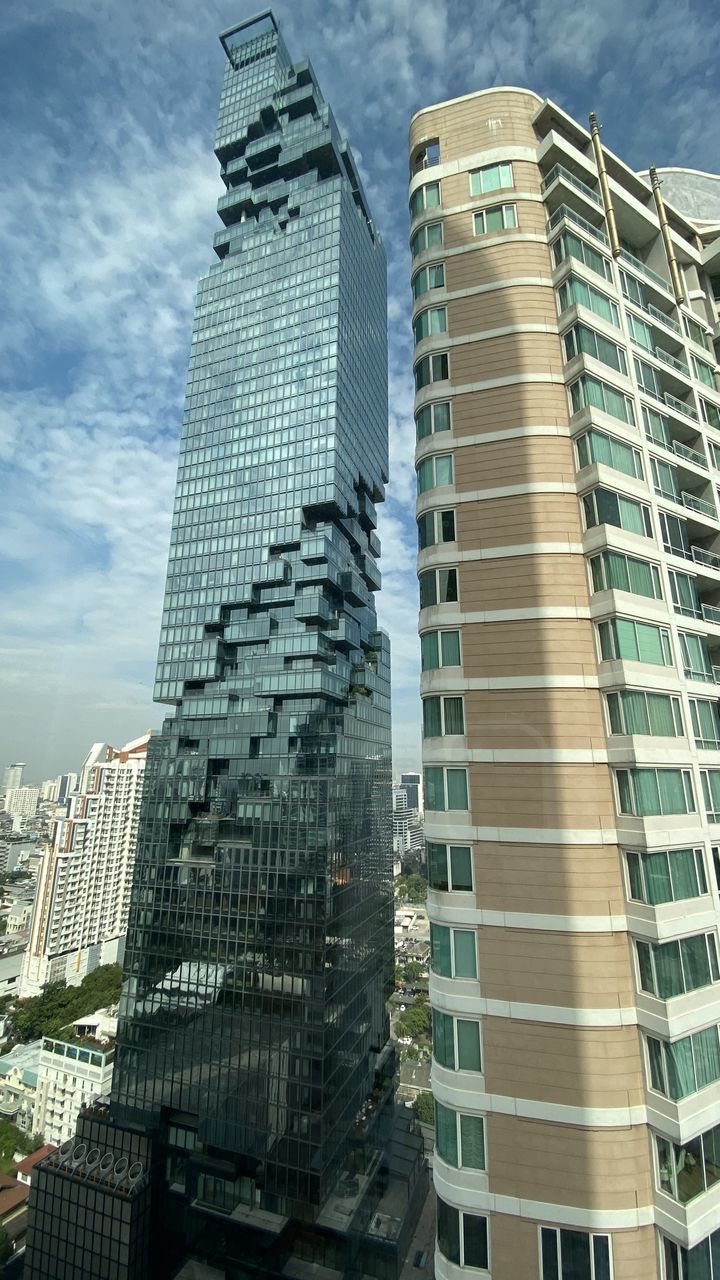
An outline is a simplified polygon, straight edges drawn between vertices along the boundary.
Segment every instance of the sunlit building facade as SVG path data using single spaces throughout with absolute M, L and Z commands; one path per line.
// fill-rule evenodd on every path
M 683 171 L 639 176 L 603 147 L 594 119 L 589 130 L 528 90 L 497 88 L 420 111 L 410 129 L 410 193 L 426 834 L 429 871 L 438 1232 L 435 1265 L 440 1280 L 481 1273 L 499 1280 L 713 1280 L 720 1275 L 720 969 L 718 965 L 720 802 L 720 395 L 715 347 L 720 289 L 720 178 Z

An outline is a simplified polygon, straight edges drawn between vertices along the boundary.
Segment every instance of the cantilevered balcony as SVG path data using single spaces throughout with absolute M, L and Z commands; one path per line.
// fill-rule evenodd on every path
M 542 187 L 545 204 L 549 215 L 562 206 L 568 207 L 594 225 L 604 228 L 604 209 L 600 193 L 562 164 L 555 164 L 544 177 Z

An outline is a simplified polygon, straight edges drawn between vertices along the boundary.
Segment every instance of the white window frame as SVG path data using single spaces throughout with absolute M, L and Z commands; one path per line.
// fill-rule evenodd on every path
M 435 889 L 434 892 L 466 892 L 471 893 L 475 891 L 475 869 L 472 854 L 472 845 L 451 844 L 448 842 L 431 840 L 426 842 L 426 845 L 431 844 L 444 848 L 445 853 L 448 887 L 448 891 Z M 452 868 L 451 848 L 462 849 L 467 849 L 470 854 L 471 885 L 469 889 L 464 886 L 456 889 L 453 883 Z M 430 876 L 429 857 L 428 859 L 428 881 Z
M 649 995 L 665 1003 L 702 990 L 706 990 L 718 984 L 720 977 L 713 977 L 713 955 L 715 972 L 720 974 L 717 936 L 715 930 L 709 929 L 696 934 L 689 934 L 662 942 L 654 942 L 647 939 L 636 938 L 634 946 L 637 983 L 637 989 L 640 994 Z M 658 994 L 658 985 L 655 958 L 655 948 L 677 941 L 683 988 L 676 996 L 663 997 Z M 687 987 L 683 959 L 682 942 L 699 936 L 704 937 L 711 979 L 710 983 L 695 987 Z M 640 946 L 648 947 L 653 980 L 654 991 L 647 991 L 642 985 L 642 974 L 640 962 Z M 712 938 L 712 947 L 708 940 Z
M 474 236 L 492 235 L 509 230 L 518 230 L 517 204 L 513 203 L 490 205 L 481 210 L 475 211 L 473 215 L 473 232 Z M 501 209 L 502 221 L 502 227 L 494 230 L 487 230 L 487 214 L 498 209 Z
M 452 1112 L 455 1118 L 456 1136 L 456 1147 L 458 1155 L 458 1166 L 449 1166 L 478 1173 L 487 1173 L 488 1154 L 487 1147 L 487 1132 L 486 1113 L 463 1111 L 459 1111 L 445 1103 L 436 1099 L 436 1105 L 441 1105 L 448 1111 Z M 462 1147 L 462 1135 L 460 1119 L 462 1115 L 475 1119 L 481 1119 L 482 1126 L 483 1163 L 481 1167 L 464 1163 Z M 440 1159 L 445 1161 L 437 1146 L 437 1136 L 436 1134 L 435 1150 Z M 486 1216 L 481 1214 L 476 1216 Z
M 448 310 L 446 305 L 431 307 L 427 307 L 418 312 L 413 322 L 413 335 L 415 344 L 431 337 L 445 336 L 448 332 Z M 418 326 L 422 327 L 421 323 L 427 316 L 428 333 L 418 332 Z M 436 316 L 443 327 L 438 329 L 432 329 Z
M 464 737 L 466 729 L 465 707 L 463 694 L 459 693 L 443 694 L 428 693 L 421 700 L 423 704 L 431 699 L 439 701 L 440 705 L 440 715 L 441 731 L 440 735 L 426 735 L 432 737 Z M 445 703 L 448 698 L 459 699 L 461 703 L 462 707 L 463 730 L 462 734 L 452 734 L 447 731 L 445 720 Z M 423 707 L 423 738 L 425 738 L 424 727 L 424 704 Z
M 627 728 L 623 707 L 622 694 L 627 692 L 642 695 L 645 701 L 646 710 L 649 720 L 649 713 L 647 707 L 647 694 L 665 697 L 670 701 L 673 721 L 677 731 L 673 738 L 680 738 L 686 736 L 679 696 L 660 690 L 633 688 L 608 689 L 604 695 L 607 714 L 607 736 L 638 736 L 656 738 L 664 735 L 644 734 L 633 734 L 632 730 Z M 619 717 L 622 725 L 621 729 L 617 731 L 613 730 L 610 709 L 610 697 L 616 697 Z
M 424 670 L 435 670 L 450 669 L 462 667 L 462 649 L 461 628 L 430 628 L 423 632 L 420 639 L 427 635 L 434 634 L 438 634 L 438 652 L 440 660 L 438 667 L 429 667 Z M 443 655 L 443 636 L 446 634 L 458 635 L 458 647 L 460 658 L 458 663 L 445 663 L 442 661 Z
M 450 377 L 450 365 L 449 352 L 436 352 L 422 357 L 415 365 L 413 370 L 416 393 L 435 383 L 448 381 Z M 418 369 L 427 362 L 430 377 L 419 386 L 417 379 Z M 441 362 L 444 358 L 448 370 L 444 373 L 435 371 L 441 368 Z
M 417 520 L 418 530 L 418 546 L 419 544 L 419 528 L 421 520 L 428 520 L 432 523 L 433 539 L 427 543 L 425 547 L 419 550 L 425 550 L 438 545 L 446 545 L 457 541 L 457 528 L 456 513 L 454 508 L 440 508 L 424 512 Z M 442 517 L 449 514 L 453 516 L 453 528 L 454 532 L 452 540 L 440 536 L 442 530 Z
M 622 817 L 636 817 L 643 821 L 647 818 L 673 816 L 684 816 L 698 812 L 693 785 L 692 770 L 688 768 L 672 768 L 636 765 L 612 769 L 616 798 L 617 814 Z M 637 798 L 635 792 L 633 773 L 639 770 L 646 772 L 653 772 L 657 775 L 669 771 L 680 772 L 686 806 L 692 801 L 692 807 L 687 807 L 682 814 L 671 814 L 645 815 L 635 812 L 637 808 Z M 621 773 L 627 773 L 633 800 L 634 811 L 629 813 L 621 809 L 621 797 L 619 785 L 619 777 Z M 661 789 L 658 783 L 658 794 L 662 800 Z
M 422 253 L 426 252 L 430 249 L 439 249 L 443 247 L 444 243 L 444 236 L 443 223 L 441 220 L 426 223 L 421 226 L 414 234 L 411 239 L 411 256 L 413 260 Z M 430 228 L 440 227 L 440 239 L 430 244 L 428 242 L 428 235 Z M 420 242 L 424 240 L 424 244 Z
M 468 175 L 470 196 L 475 197 L 493 194 L 502 190 L 512 189 L 515 185 L 513 165 L 511 161 L 497 162 L 469 171 Z M 483 175 L 496 171 L 501 179 L 503 169 L 509 169 L 510 182 L 499 181 L 499 185 L 484 187 Z M 479 177 L 479 190 L 473 190 L 473 181 L 474 177 Z
M 446 287 L 444 263 L 441 262 L 427 264 L 419 270 L 413 278 L 412 283 L 412 288 L 413 300 L 416 301 L 426 293 L 438 289 L 443 289 Z M 442 282 L 438 284 L 429 285 L 429 272 L 439 270 L 442 275 Z M 423 288 L 420 284 L 422 277 L 425 277 L 425 283 Z
M 436 578 L 436 583 L 435 596 L 439 596 L 437 575 L 441 572 L 447 572 L 454 571 L 456 576 L 457 600 L 453 601 L 448 600 L 442 601 L 436 599 L 436 604 L 421 606 L 421 608 L 436 608 L 446 604 L 459 605 L 460 601 L 460 583 L 458 569 L 456 565 L 451 565 L 446 567 L 443 566 L 436 568 L 421 571 L 421 576 L 427 573 L 435 574 Z
M 449 440 L 451 437 L 445 433 L 452 432 L 452 409 L 450 401 L 441 400 L 437 401 L 432 401 L 422 407 L 418 412 L 415 418 L 416 441 L 427 439 L 434 435 L 439 435 Z M 435 427 L 435 410 L 439 407 L 446 407 L 448 411 L 449 427 Z M 419 417 L 427 411 L 430 411 L 430 432 L 423 435 L 418 434 Z
M 434 179 L 418 186 L 413 193 L 409 203 L 411 220 L 421 215 L 429 209 L 434 209 L 441 207 L 442 203 L 442 191 L 440 179 Z M 437 188 L 438 198 L 437 204 L 427 205 L 427 190 L 432 187 Z M 421 195 L 421 200 L 417 202 L 418 207 L 413 210 L 413 204 L 418 196 Z
M 638 902 L 656 908 L 670 903 L 695 901 L 709 894 L 707 870 L 702 846 L 689 845 L 684 847 L 691 848 L 693 852 L 698 883 L 705 883 L 705 890 L 692 898 L 669 898 L 666 903 L 658 904 L 650 904 L 647 892 L 647 884 L 644 859 L 648 854 L 667 853 L 669 861 L 669 872 L 672 886 L 672 870 L 670 857 L 677 849 L 669 848 L 660 850 L 650 849 L 638 849 L 628 848 L 623 850 L 625 868 L 627 897 L 629 902 Z M 640 899 L 633 896 L 632 883 L 629 866 L 629 858 L 631 854 L 637 856 L 639 860 L 639 869 L 645 897 Z
M 551 1224 L 538 1224 L 538 1255 L 539 1267 L 538 1274 L 541 1280 L 549 1280 L 544 1275 L 542 1252 L 542 1231 L 554 1231 L 556 1235 L 557 1280 L 562 1280 L 561 1233 L 564 1228 L 558 1227 Z M 590 1243 L 590 1274 L 587 1280 L 595 1280 L 595 1261 L 593 1240 L 596 1236 L 607 1239 L 608 1249 L 610 1272 L 610 1280 L 614 1280 L 615 1275 L 613 1262 L 612 1233 L 606 1232 L 579 1229 L 581 1232 L 589 1237 Z
M 431 492 L 438 487 L 445 489 L 454 486 L 454 456 L 453 452 L 444 452 L 432 453 L 421 459 L 418 465 L 416 473 L 417 481 L 417 490 L 418 496 L 422 496 L 426 493 Z M 437 459 L 450 459 L 450 466 L 451 478 L 449 482 L 443 484 L 437 480 Z M 419 479 L 421 467 L 426 463 L 431 463 L 432 477 L 432 482 L 428 487 L 421 490 L 419 486 Z

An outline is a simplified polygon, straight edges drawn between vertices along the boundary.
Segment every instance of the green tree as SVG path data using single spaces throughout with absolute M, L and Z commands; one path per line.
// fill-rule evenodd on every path
M 418 961 L 412 960 L 405 965 L 405 979 L 412 982 L 422 976 L 423 968 L 421 964 Z
M 411 1037 L 414 1041 L 429 1033 L 431 1025 L 431 1016 L 430 1009 L 426 1002 L 416 1001 L 397 1019 L 396 1028 L 401 1035 Z
M 69 1024 L 81 1017 L 94 1013 L 98 1009 L 118 1002 L 123 972 L 118 964 L 99 967 L 85 977 L 79 986 L 67 987 L 64 982 L 48 985 L 39 996 L 18 1002 L 13 1017 L 13 1030 L 15 1039 L 24 1043 L 46 1036 L 59 1039 Z
M 415 903 L 422 903 L 426 901 L 428 885 L 426 879 L 418 873 L 412 873 L 398 877 L 396 884 L 396 893 L 400 899 Z
M 413 1103 L 413 1107 L 419 1120 L 423 1123 L 434 1126 L 435 1118 L 434 1102 L 432 1092 L 424 1091 L 417 1094 Z

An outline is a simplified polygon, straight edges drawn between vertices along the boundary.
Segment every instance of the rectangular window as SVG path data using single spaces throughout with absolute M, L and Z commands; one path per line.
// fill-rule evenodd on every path
M 419 551 L 434 545 L 455 541 L 456 536 L 454 511 L 450 510 L 427 512 L 417 520 L 418 532 L 418 541 Z
M 419 361 L 414 370 L 416 390 L 420 390 L 425 386 L 438 381 L 448 380 L 449 374 L 449 365 L 447 353 L 440 353 L 424 357 Z
M 677 1144 L 662 1136 L 656 1134 L 659 1182 L 659 1188 L 683 1205 L 706 1191 L 720 1180 L 720 1124 L 683 1144 Z
M 690 770 L 634 768 L 630 769 L 618 769 L 616 773 L 619 801 L 619 813 L 642 817 L 692 813 L 696 810 Z
M 720 821 L 720 770 L 702 770 L 701 776 L 704 804 L 708 821 L 715 823 Z
M 681 650 L 685 678 L 711 682 L 714 678 L 713 669 L 705 638 L 694 634 L 679 632 L 678 634 Z
M 558 296 L 561 313 L 574 304 L 583 306 L 590 310 L 615 327 L 620 328 L 619 312 L 616 304 L 606 295 L 578 277 L 570 274 L 558 288 Z
M 696 745 L 702 749 L 720 750 L 720 713 L 717 700 L 711 700 L 690 698 L 690 708 L 693 731 Z
M 659 905 L 667 902 L 691 899 L 707 894 L 708 890 L 705 874 L 703 851 L 698 847 L 648 853 L 635 851 L 626 851 L 631 898 L 649 905 Z
M 476 236 L 517 228 L 517 212 L 515 204 L 505 204 L 489 207 L 474 213 L 474 232 Z
M 419 254 L 429 249 L 441 247 L 443 243 L 443 225 L 440 221 L 420 227 L 411 240 L 411 254 L 413 258 Z
M 464 734 L 464 724 L 463 701 L 462 697 L 450 696 L 452 697 L 427 697 L 422 700 L 423 712 L 423 737 L 446 736 L 459 736 Z
M 673 1100 L 680 1100 L 720 1080 L 720 1030 L 716 1024 L 674 1042 L 664 1041 L 648 1036 L 647 1041 L 651 1088 Z
M 663 599 L 659 567 L 646 561 L 617 552 L 607 550 L 594 557 L 590 561 L 594 591 L 611 590 L 620 590 L 641 596 L 658 600 Z
M 470 930 L 452 929 L 445 926 L 430 924 L 431 970 L 440 976 L 452 978 L 477 978 L 476 941 L 475 932 Z
M 410 212 L 411 218 L 415 217 L 422 211 L 439 207 L 441 203 L 440 184 L 437 180 L 424 184 L 416 189 L 410 199 Z
M 436 307 L 427 309 L 419 313 L 413 324 L 414 340 L 416 344 L 427 337 L 447 333 L 447 307 Z
M 667 695 L 629 689 L 606 694 L 612 734 L 632 734 L 675 738 L 685 736 L 679 698 Z
M 621 289 L 624 296 L 645 311 L 649 310 L 644 287 L 638 280 L 621 269 L 620 273 Z
M 453 1070 L 469 1070 L 480 1073 L 482 1069 L 479 1022 L 465 1019 L 455 1019 L 449 1015 L 433 1009 L 433 1055 L 439 1064 Z
M 453 454 L 437 454 L 424 458 L 417 467 L 417 490 L 419 495 L 424 493 L 436 487 L 448 486 L 453 484 Z
M 662 414 L 655 410 L 643 405 L 642 414 L 646 436 L 650 440 L 668 449 L 672 449 L 672 438 L 668 419 Z
M 661 944 L 653 944 L 636 939 L 641 990 L 665 1000 L 717 983 L 719 976 L 715 933 L 700 934 Z
M 465 846 L 448 846 L 444 844 L 427 843 L 427 856 L 430 887 L 442 891 L 471 891 L 473 887 L 471 847 Z
M 424 406 L 418 413 L 416 419 L 416 435 L 418 440 L 425 438 L 437 432 L 449 431 L 451 427 L 450 404 L 446 402 L 437 402 Z
M 487 1218 L 458 1210 L 446 1204 L 437 1195 L 437 1245 L 439 1250 L 448 1261 L 456 1265 L 487 1270 L 489 1261 L 488 1248 Z
M 670 553 L 686 559 L 692 559 L 687 530 L 687 522 L 682 518 L 663 512 L 659 512 L 660 526 L 664 549 Z
M 684 616 L 700 618 L 702 613 L 695 577 L 675 570 L 669 570 L 668 574 L 674 611 Z
M 650 460 L 653 484 L 656 494 L 676 502 L 680 502 L 680 487 L 676 467 L 653 456 Z
M 421 666 L 423 671 L 437 669 L 442 667 L 457 666 L 461 665 L 460 654 L 460 631 L 433 631 L 424 633 L 421 637 Z
M 663 395 L 659 375 L 655 369 L 644 361 L 635 357 L 634 363 L 636 378 L 639 388 L 658 399 L 663 399 Z
M 444 603 L 458 603 L 457 569 L 452 569 L 440 569 L 427 571 L 419 574 L 420 609 Z
M 603 524 L 608 524 L 643 537 L 652 538 L 652 527 L 649 507 L 617 492 L 604 488 L 596 488 L 583 496 L 582 500 L 587 529 Z
M 444 288 L 445 284 L 444 264 L 431 264 L 423 269 L 414 277 L 412 284 L 413 299 L 416 300 L 429 290 L 437 288 Z
M 541 1257 L 541 1280 L 611 1280 L 610 1251 L 610 1236 L 574 1230 L 542 1227 L 540 1247 Z
M 442 1160 L 456 1168 L 471 1168 L 485 1170 L 484 1120 L 482 1116 L 458 1113 L 435 1100 L 436 1150 Z
M 704 328 L 694 320 L 688 317 L 683 314 L 683 320 L 687 336 L 697 344 L 709 351 L 712 351 L 711 341 L 709 336 Z
M 627 375 L 627 363 L 624 350 L 619 346 L 596 331 L 582 324 L 577 324 L 564 334 L 564 340 L 566 360 L 570 360 L 580 354 L 585 354 L 607 365 L 622 374 Z
M 644 476 L 641 454 L 639 450 L 612 436 L 593 427 L 591 430 L 577 438 L 576 443 L 579 465 L 581 469 L 593 463 L 602 464 L 630 476 L 643 480 Z
M 613 417 L 635 426 L 633 406 L 631 398 L 589 374 L 585 374 L 570 385 L 570 392 L 573 415 L 585 407 L 594 407 Z
M 710 388 L 714 390 L 716 389 L 715 375 L 712 367 L 699 359 L 694 354 L 691 356 L 694 373 L 696 378 Z
M 669 630 L 652 625 L 618 617 L 598 624 L 600 642 L 602 660 L 618 659 L 645 662 L 655 665 L 668 667 L 673 665 Z
M 553 243 L 552 248 L 556 267 L 568 257 L 575 258 L 597 274 L 603 277 L 612 284 L 613 280 L 612 267 L 610 261 L 584 240 L 570 231 L 564 231 Z
M 690 1249 L 686 1249 L 667 1237 L 663 1237 L 663 1245 L 665 1269 L 665 1280 L 720 1280 L 720 1228 Z
M 706 400 L 702 397 L 699 397 L 701 412 L 703 420 L 708 424 L 717 429 L 720 429 L 720 407 Z
M 513 186 L 513 171 L 511 162 L 486 166 L 477 170 L 471 171 L 469 175 L 471 196 L 482 195 Z
M 468 798 L 467 769 L 462 768 L 427 767 L 424 772 L 425 780 L 425 804 L 427 809 L 432 811 L 465 810 L 469 809 Z
M 639 345 L 650 352 L 654 354 L 654 340 L 650 327 L 644 320 L 640 319 L 630 312 L 627 312 L 628 327 L 633 340 Z

